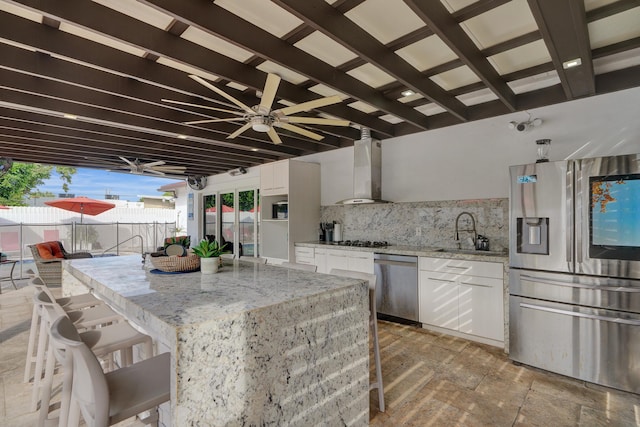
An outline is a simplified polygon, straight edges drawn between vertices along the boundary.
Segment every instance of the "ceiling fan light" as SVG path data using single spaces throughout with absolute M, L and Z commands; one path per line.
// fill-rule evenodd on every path
M 255 131 L 264 133 L 269 131 L 271 127 L 266 124 L 262 123 L 255 123 L 253 124 L 252 125 L 252 129 Z
M 251 125 L 253 130 L 257 132 L 261 132 L 263 133 L 268 132 L 271 128 L 270 124 L 267 122 L 266 118 L 259 116 L 251 118 Z

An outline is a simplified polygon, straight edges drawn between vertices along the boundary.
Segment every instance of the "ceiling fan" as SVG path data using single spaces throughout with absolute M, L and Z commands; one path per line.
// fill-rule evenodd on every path
M 114 169 L 129 169 L 130 173 L 139 175 L 147 173 L 160 176 L 164 176 L 166 173 L 171 174 L 183 174 L 187 167 L 182 166 L 165 166 L 166 162 L 164 161 L 157 161 L 145 163 L 142 162 L 138 159 L 130 160 L 122 156 L 118 156 L 126 165 L 119 166 Z
M 220 122 L 233 122 L 244 121 L 245 124 L 229 135 L 227 139 L 232 139 L 238 136 L 250 128 L 258 132 L 266 133 L 274 144 L 281 144 L 282 141 L 274 128 L 282 128 L 318 141 L 325 137 L 294 124 L 330 125 L 335 126 L 348 126 L 350 122 L 346 120 L 309 117 L 291 116 L 291 114 L 306 111 L 340 102 L 340 97 L 336 95 L 317 99 L 299 104 L 272 110 L 273 104 L 281 79 L 277 74 L 268 73 L 259 105 L 251 107 L 213 85 L 199 76 L 191 75 L 189 77 L 223 97 L 237 106 L 239 111 L 206 106 L 167 99 L 163 99 L 164 102 L 194 107 L 204 108 L 233 115 L 237 117 L 225 118 L 215 118 L 185 122 L 185 124 L 198 124 Z

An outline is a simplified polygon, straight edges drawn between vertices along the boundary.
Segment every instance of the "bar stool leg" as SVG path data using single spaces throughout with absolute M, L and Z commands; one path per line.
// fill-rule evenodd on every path
M 40 320 L 40 316 L 38 312 L 38 307 L 34 304 L 29 335 L 29 339 L 27 353 L 24 376 L 23 382 L 26 383 L 30 381 L 31 375 L 31 369 L 34 362 L 34 347 L 37 336 L 37 332 Z
M 46 330 L 47 322 L 41 319 L 40 324 L 40 328 L 38 340 L 38 346 L 37 351 L 32 394 L 32 399 L 30 409 L 32 413 L 37 410 L 38 399 L 41 379 L 42 379 L 43 367 L 45 356 L 45 352 L 47 348 L 48 336 L 48 331 Z
M 374 346 L 374 356 L 376 372 L 376 382 L 371 384 L 370 389 L 374 388 L 378 388 L 379 408 L 380 412 L 385 412 L 384 390 L 383 386 L 381 362 L 378 335 L 377 315 L 375 298 L 372 302 L 370 313 L 372 334 L 373 334 Z

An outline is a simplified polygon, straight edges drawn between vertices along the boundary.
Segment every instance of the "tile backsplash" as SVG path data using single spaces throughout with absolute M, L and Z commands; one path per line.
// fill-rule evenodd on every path
M 451 248 L 456 248 L 455 233 L 456 219 L 461 212 L 470 212 L 475 220 L 477 233 L 489 238 L 491 251 L 499 251 L 508 249 L 508 199 L 484 199 L 398 203 L 357 205 L 333 205 L 321 207 L 321 222 L 335 221 L 342 224 L 343 240 L 371 240 L 386 241 L 391 244 Z M 471 220 L 465 215 L 459 221 L 459 232 L 462 248 L 472 248 L 467 238 L 472 237 L 473 233 L 461 230 L 471 229 Z

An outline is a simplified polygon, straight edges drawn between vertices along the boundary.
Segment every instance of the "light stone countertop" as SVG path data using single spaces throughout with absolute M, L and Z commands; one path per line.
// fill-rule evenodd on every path
M 505 252 L 481 251 L 467 250 L 447 249 L 422 246 L 396 245 L 390 245 L 385 247 L 369 248 L 342 245 L 317 241 L 311 242 L 301 242 L 295 243 L 296 246 L 318 248 L 332 249 L 391 254 L 431 257 L 438 258 L 459 259 L 502 263 L 508 265 L 509 255 Z
M 354 285 L 354 280 L 335 276 L 328 280 L 322 275 L 274 266 L 241 261 L 225 260 L 219 274 L 203 275 L 199 272 L 175 274 L 155 274 L 143 269 L 140 255 L 126 256 L 79 259 L 68 263 L 66 267 L 74 277 L 83 277 L 96 286 L 96 291 L 107 297 L 123 297 L 141 308 L 173 326 L 191 325 L 296 300 Z

